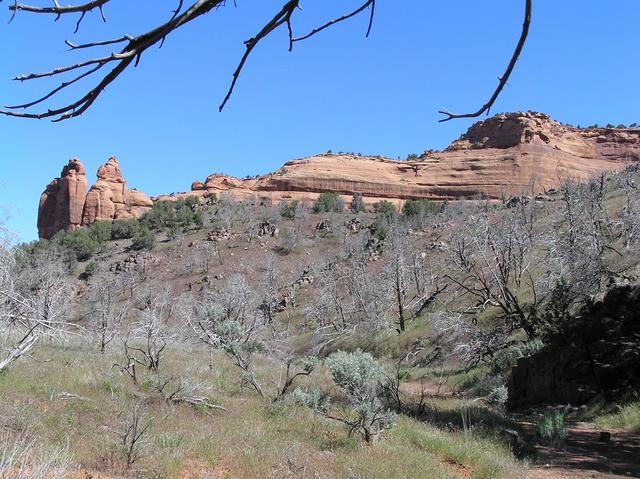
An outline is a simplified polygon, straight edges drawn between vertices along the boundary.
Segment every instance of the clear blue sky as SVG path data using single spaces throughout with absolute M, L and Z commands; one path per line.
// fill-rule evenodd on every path
M 255 50 L 224 113 L 216 112 L 247 39 L 254 35 L 284 0 L 238 0 L 238 8 L 229 5 L 197 20 L 169 36 L 162 50 L 147 51 L 138 68 L 125 74 L 82 117 L 60 123 L 0 117 L 0 204 L 10 206 L 8 226 L 24 240 L 36 239 L 37 205 L 41 191 L 71 157 L 78 157 L 85 164 L 90 185 L 98 166 L 110 156 L 119 156 L 128 184 L 151 195 L 189 189 L 191 182 L 216 171 L 241 176 L 272 171 L 286 161 L 331 149 L 399 157 L 430 148 L 443 148 L 467 129 L 471 121 L 437 122 L 441 106 L 455 111 L 476 110 L 488 97 L 504 69 L 521 29 L 523 0 L 452 1 L 379 0 L 372 36 L 365 40 L 367 16 L 357 17 L 287 51 L 286 31 L 277 32 Z M 576 124 L 640 122 L 639 0 L 535 0 L 531 34 L 520 62 L 493 111 L 542 110 L 560 121 Z M 17 84 L 10 77 L 79 61 L 87 52 L 67 52 L 63 39 L 79 42 L 104 39 L 125 33 L 136 34 L 167 17 L 178 1 L 152 0 L 115 0 L 105 10 L 109 22 L 103 24 L 95 12 L 85 19 L 78 34 L 73 35 L 76 15 L 54 23 L 51 17 L 20 13 L 10 25 L 7 0 L 0 5 L 0 104 L 12 104 L 33 99 L 53 83 Z M 293 26 L 299 34 L 360 2 L 343 0 L 305 0 Z M 31 0 L 46 6 L 52 1 Z

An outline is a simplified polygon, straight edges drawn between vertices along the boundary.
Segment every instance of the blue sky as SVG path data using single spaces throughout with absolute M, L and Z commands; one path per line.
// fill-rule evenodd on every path
M 85 164 L 90 185 L 98 166 L 112 155 L 118 156 L 128 184 L 151 195 L 189 189 L 191 182 L 216 171 L 241 176 L 270 172 L 286 161 L 331 149 L 399 157 L 430 148 L 443 148 L 468 128 L 471 119 L 439 123 L 437 110 L 444 107 L 457 112 L 477 109 L 489 97 L 509 58 L 520 31 L 524 1 L 515 0 L 459 1 L 379 0 L 372 36 L 364 38 L 368 18 L 364 14 L 297 45 L 289 54 L 285 30 L 277 32 L 256 48 L 224 113 L 216 111 L 244 48 L 243 41 L 254 35 L 282 4 L 282 0 L 239 0 L 237 9 L 230 5 L 197 20 L 169 36 L 162 50 L 148 50 L 137 69 L 124 73 L 82 117 L 60 123 L 0 117 L 0 204 L 9 207 L 8 227 L 24 240 L 35 240 L 38 195 L 69 159 L 76 156 Z M 640 4 L 637 0 L 535 0 L 531 33 L 519 64 L 493 111 L 537 110 L 547 112 L 558 120 L 575 124 L 640 122 L 640 63 L 638 59 Z M 89 15 L 74 36 L 75 15 L 54 23 L 51 17 L 22 13 L 9 25 L 8 1 L 0 4 L 0 104 L 11 104 L 34 99 L 53 83 L 17 83 L 10 80 L 15 75 L 47 69 L 83 59 L 87 52 L 67 52 L 63 41 L 85 42 L 140 32 L 167 18 L 177 1 L 153 0 L 114 0 L 104 9 L 109 22 L 103 23 L 96 12 Z M 306 0 L 293 25 L 299 34 L 361 2 L 342 0 Z M 50 5 L 50 1 L 31 0 L 38 5 Z

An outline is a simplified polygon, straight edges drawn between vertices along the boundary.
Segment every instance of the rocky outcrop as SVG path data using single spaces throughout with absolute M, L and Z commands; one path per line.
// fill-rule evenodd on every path
M 640 129 L 580 129 L 560 124 L 540 112 L 518 112 L 498 115 L 476 123 L 462 136 L 442 152 L 429 150 L 416 159 L 409 161 L 398 161 L 385 158 L 347 154 L 323 154 L 288 162 L 276 172 L 254 178 L 240 179 L 214 173 L 203 181 L 194 181 L 189 192 L 155 197 L 155 201 L 197 196 L 204 201 L 215 196 L 228 195 L 236 199 L 249 199 L 267 203 L 277 203 L 283 200 L 315 200 L 322 192 L 337 192 L 348 202 L 355 193 L 361 195 L 366 206 L 385 199 L 399 206 L 407 199 L 420 198 L 441 201 L 482 198 L 492 200 L 524 195 L 532 195 L 555 187 L 564 179 L 584 179 L 602 172 L 623 169 L 627 162 L 640 160 Z M 143 193 L 128 189 L 116 158 L 112 158 L 98 170 L 98 178 L 84 200 L 79 196 L 80 182 L 68 190 L 75 177 L 62 181 L 68 175 L 82 176 L 72 167 L 48 187 L 41 200 L 39 228 L 43 237 L 50 236 L 60 229 L 68 229 L 102 220 L 139 217 L 152 207 L 152 201 Z M 78 205 L 82 205 L 81 217 L 78 221 Z
M 577 405 L 584 404 L 599 396 L 607 400 L 621 397 L 640 386 L 640 286 L 615 286 L 601 300 L 586 306 L 574 317 L 557 326 L 559 330 L 547 340 L 544 348 L 533 356 L 519 359 L 512 371 L 508 386 L 509 390 L 508 403 L 513 409 L 537 405 L 544 402 Z
M 124 219 L 137 218 L 152 208 L 153 204 L 150 198 L 141 192 L 127 188 L 127 184 L 122 174 L 117 158 L 113 157 L 98 169 L 96 182 L 87 193 L 82 216 L 82 225 L 89 225 L 96 221 L 109 221 L 117 219 Z
M 61 177 L 53 180 L 41 195 L 38 213 L 38 230 L 40 238 L 50 238 L 61 230 L 72 230 L 84 225 L 89 225 L 96 221 L 107 221 L 139 217 L 152 208 L 153 203 L 149 197 L 140 191 L 128 189 L 117 160 L 114 156 L 99 168 L 96 181 L 87 194 L 87 182 L 84 166 L 76 159 L 72 159 L 62 170 Z
M 52 238 L 59 230 L 71 230 L 79 227 L 82 222 L 82 215 L 87 187 L 87 183 L 84 167 L 78 159 L 71 159 L 62 170 L 60 177 L 53 180 L 41 195 L 38 212 L 38 231 L 41 238 Z
M 362 195 L 366 205 L 385 199 L 398 204 L 409 198 L 422 198 L 434 200 L 448 200 L 481 198 L 500 199 L 504 196 L 515 196 L 540 192 L 558 185 L 562 180 L 570 178 L 581 179 L 606 171 L 623 169 L 626 161 L 638 161 L 640 157 L 640 129 L 580 129 L 566 126 L 554 121 L 544 114 L 531 111 L 498 115 L 475 124 L 458 140 L 442 152 L 429 151 L 413 161 L 398 161 L 380 157 L 359 156 L 346 154 L 325 154 L 287 162 L 278 172 L 250 179 L 240 179 L 218 174 L 211 175 L 203 182 L 194 182 L 191 192 L 157 198 L 169 200 L 190 195 L 205 197 L 227 193 L 237 198 L 257 198 L 261 201 L 278 202 L 283 199 L 315 199 L 321 192 L 330 191 L 340 193 L 347 202 L 355 192 Z

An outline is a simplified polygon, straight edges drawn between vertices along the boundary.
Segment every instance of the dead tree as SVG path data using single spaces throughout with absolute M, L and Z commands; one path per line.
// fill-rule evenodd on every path
M 141 293 L 138 298 L 138 319 L 132 325 L 130 333 L 131 338 L 137 341 L 135 346 L 127 346 L 126 342 L 124 347 L 139 355 L 138 362 L 151 371 L 157 371 L 160 365 L 164 350 L 169 342 L 174 338 L 175 332 L 170 330 L 168 320 L 172 313 L 172 299 L 169 291 L 161 289 L 157 290 L 148 290 Z
M 382 288 L 391 291 L 394 305 L 393 309 L 397 318 L 397 331 L 400 333 L 405 331 L 407 321 L 415 319 L 419 315 L 431 304 L 435 301 L 439 294 L 446 289 L 446 285 L 440 285 L 439 275 L 432 266 L 436 262 L 428 259 L 426 253 L 417 249 L 408 237 L 405 230 L 397 223 L 392 229 L 385 253 L 382 277 L 383 281 Z
M 92 297 L 93 303 L 88 321 L 89 329 L 96 338 L 100 352 L 104 354 L 108 345 L 111 343 L 116 336 L 120 327 L 129 315 L 130 305 L 129 301 L 119 302 L 115 293 L 117 286 L 115 281 L 105 279 L 99 283 L 93 292 Z
M 454 229 L 449 240 L 445 242 L 449 264 L 449 272 L 446 276 L 455 289 L 449 303 L 455 308 L 437 321 L 439 331 L 455 344 L 455 349 L 469 361 L 481 360 L 508 346 L 515 332 L 522 331 L 529 340 L 536 338 L 539 316 L 539 310 L 549 290 L 533 280 L 534 252 L 539 239 L 533 228 L 537 210 L 535 206 L 522 205 L 519 211 L 494 215 L 480 213 L 467 217 L 464 225 Z M 489 325 L 478 326 L 479 315 L 488 315 L 493 318 Z M 535 274 L 547 274 L 543 269 Z
M 60 260 L 51 252 L 40 253 L 25 270 L 19 271 L 15 264 L 15 254 L 20 254 L 19 250 L 9 251 L 0 247 L 0 332 L 2 336 L 0 367 L 0 372 L 4 370 L 13 362 L 23 356 L 28 356 L 35 345 L 42 338 L 59 339 L 69 331 L 78 327 L 68 317 L 72 286 L 65 280 L 66 272 Z
M 146 434 L 152 424 L 153 418 L 148 418 L 144 410 L 144 404 L 139 400 L 133 403 L 130 415 L 122 419 L 122 423 L 119 429 L 106 428 L 117 436 L 119 440 L 120 446 L 126 460 L 126 466 L 129 470 L 133 464 L 141 457 L 143 443 Z
M 25 118 L 52 118 L 55 122 L 79 116 L 91 106 L 108 86 L 129 68 L 138 66 L 142 56 L 150 47 L 161 46 L 170 34 L 197 19 L 226 5 L 226 0 L 178 0 L 176 9 L 168 13 L 168 20 L 142 33 L 135 35 L 124 33 L 119 37 L 79 44 L 66 40 L 66 44 L 71 51 L 107 52 L 111 49 L 110 53 L 96 54 L 76 63 L 42 72 L 18 76 L 14 79 L 22 82 L 45 78 L 64 78 L 59 86 L 53 88 L 40 98 L 25 103 L 9 106 L 0 111 L 3 115 Z M 221 112 L 230 98 L 250 55 L 261 42 L 276 30 L 285 29 L 288 33 L 288 47 L 290 52 L 296 43 L 309 39 L 332 26 L 368 11 L 369 19 L 366 35 L 371 33 L 377 0 L 365 0 L 355 9 L 325 22 L 303 35 L 294 35 L 294 20 L 301 10 L 299 0 L 286 0 L 273 14 L 256 34 L 245 42 L 245 50 L 233 75 L 228 91 L 219 107 Z M 78 31 L 85 16 L 94 10 L 98 11 L 102 19 L 106 22 L 105 8 L 112 6 L 111 0 L 85 0 L 85 3 L 64 6 L 55 1 L 52 6 L 43 6 L 24 4 L 16 0 L 8 6 L 12 13 L 11 20 L 20 12 L 53 16 L 57 19 L 71 15 L 77 16 L 74 33 Z M 446 121 L 456 118 L 477 117 L 490 110 L 506 84 L 520 56 L 528 35 L 532 11 L 532 0 L 525 0 L 524 20 L 520 37 L 505 72 L 500 76 L 498 86 L 485 104 L 473 113 L 455 114 L 445 110 L 439 110 L 445 117 L 440 121 Z M 88 78 L 98 78 L 87 93 L 79 93 L 77 99 L 56 107 L 44 107 L 53 97 Z M 42 112 L 33 111 L 34 107 L 43 107 Z

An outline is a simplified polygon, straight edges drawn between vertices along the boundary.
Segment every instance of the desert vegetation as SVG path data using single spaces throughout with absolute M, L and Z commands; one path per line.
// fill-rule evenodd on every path
M 0 438 L 0 477 L 72 477 L 78 470 L 94 477 L 449 477 L 526 477 L 538 444 L 559 449 L 566 440 L 568 422 L 579 417 L 603 427 L 637 431 L 638 343 L 637 329 L 640 174 L 632 164 L 624 172 L 581 182 L 565 181 L 554 191 L 491 202 L 483 200 L 437 203 L 410 199 L 399 209 L 384 200 L 366 212 L 361 196 L 345 206 L 338 195 L 323 193 L 315 202 L 301 200 L 272 205 L 250 200 L 240 202 L 224 195 L 205 204 L 192 199 L 157 204 L 140 220 L 122 220 L 58 234 L 53 239 L 1 248 L 0 279 Z M 580 374 L 586 350 L 592 359 L 579 396 L 561 396 L 562 388 L 543 398 L 532 397 L 522 388 L 517 371 L 534 358 L 554 372 L 567 363 Z M 509 410 L 517 407 L 531 415 L 534 430 L 529 437 Z M 528 409 L 546 404 L 586 404 L 585 408 L 543 411 Z M 553 376 L 556 386 L 567 379 Z

